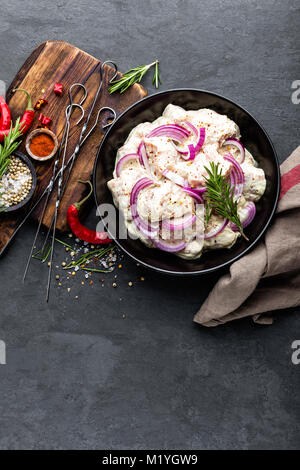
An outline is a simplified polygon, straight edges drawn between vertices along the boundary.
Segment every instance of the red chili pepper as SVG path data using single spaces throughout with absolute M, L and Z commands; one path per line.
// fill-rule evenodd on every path
M 20 121 L 23 125 L 22 128 L 22 132 L 23 134 L 27 132 L 30 128 L 34 119 L 34 110 L 32 106 L 32 102 L 31 97 L 28 91 L 23 89 L 14 89 L 13 92 L 20 91 L 24 92 L 27 96 L 28 100 L 27 107 Z
M 49 127 L 51 125 L 52 121 L 52 119 L 47 117 L 48 116 L 44 116 L 41 112 L 38 118 L 38 119 L 41 123 L 44 126 Z
M 39 111 L 43 106 L 48 104 L 48 101 L 46 99 L 42 98 L 40 98 L 36 103 L 34 107 L 34 110 Z
M 71 230 L 76 237 L 91 244 L 106 244 L 112 241 L 108 236 L 107 232 L 97 232 L 87 228 L 83 226 L 79 220 L 79 210 L 83 203 L 89 198 L 93 191 L 93 187 L 90 181 L 79 181 L 84 184 L 89 184 L 90 188 L 89 194 L 83 199 L 79 202 L 73 204 L 68 208 L 67 215 L 67 219 Z
M 56 83 L 54 86 L 54 93 L 60 96 L 62 96 L 63 92 L 63 85 L 60 83 Z
M 10 129 L 11 123 L 11 114 L 8 106 L 3 96 L 0 96 L 0 112 L 1 116 L 0 121 L 0 130 L 5 130 Z
M 22 89 L 14 89 L 13 92 L 20 91 L 22 91 L 27 94 L 28 100 L 27 108 L 26 109 L 21 119 L 20 120 L 22 134 L 25 134 L 30 128 L 34 119 L 34 111 L 32 107 L 31 97 L 29 93 L 26 90 Z M 10 131 L 10 129 L 5 129 L 7 130 L 0 130 L 0 142 L 1 144 L 4 140 L 4 136 L 8 135 Z

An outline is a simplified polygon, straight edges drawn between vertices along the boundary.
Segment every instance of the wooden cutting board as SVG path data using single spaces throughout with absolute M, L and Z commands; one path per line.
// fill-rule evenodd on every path
M 83 106 L 87 114 L 88 113 L 100 80 L 100 66 L 102 62 L 83 51 L 63 41 L 47 41 L 36 48 L 20 69 L 9 88 L 6 97 L 14 119 L 24 112 L 27 102 L 25 94 L 11 92 L 15 88 L 25 88 L 31 93 L 33 104 L 41 97 L 47 98 L 48 103 L 40 112 L 54 120 L 50 129 L 57 134 L 59 142 L 64 125 L 65 109 L 69 103 L 68 90 L 73 83 L 78 82 L 86 85 L 88 96 Z M 63 199 L 60 208 L 57 225 L 58 230 L 64 231 L 68 230 L 66 215 L 67 209 L 72 203 L 81 199 L 86 189 L 82 184 L 78 183 L 78 179 L 87 180 L 91 177 L 98 148 L 104 135 L 99 125 L 92 135 L 84 145 L 75 164 Z M 118 115 L 147 94 L 146 90 L 140 85 L 136 84 L 123 94 L 115 93 L 111 95 L 108 92 L 109 81 L 115 72 L 110 66 L 105 66 L 103 87 L 90 122 L 90 127 L 94 123 L 97 112 L 101 107 L 106 106 L 112 107 Z M 20 223 L 30 208 L 30 204 L 17 214 L 0 214 L 0 256 L 12 239 Z M 54 161 L 39 165 L 34 162 L 38 179 L 37 187 L 32 204 L 47 185 L 51 177 Z M 70 133 L 70 138 L 66 159 L 70 157 L 74 150 L 81 130 L 81 126 L 74 126 L 80 115 L 80 111 L 75 110 L 72 116 L 73 124 Z M 48 227 L 54 213 L 56 192 L 54 190 L 42 224 Z M 56 96 L 53 91 L 53 87 L 56 82 L 62 83 L 64 87 L 64 93 L 62 97 Z M 42 210 L 42 202 L 33 213 L 32 217 L 38 221 Z M 37 113 L 31 131 L 39 125 Z M 25 153 L 25 138 L 18 150 Z M 74 98 L 75 102 L 80 101 L 80 96 L 75 89 Z

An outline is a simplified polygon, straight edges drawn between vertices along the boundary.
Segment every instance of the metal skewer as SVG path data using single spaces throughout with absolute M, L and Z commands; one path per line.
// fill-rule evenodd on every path
M 78 156 L 80 149 L 82 145 L 78 143 L 72 156 L 72 160 L 69 166 L 69 169 L 64 182 L 62 190 L 62 196 L 63 196 L 67 186 L 77 155 Z M 112 108 L 108 107 L 103 107 L 98 111 L 96 123 L 98 122 L 99 117 L 102 112 L 106 111 L 110 111 L 113 115 L 112 122 L 109 123 L 103 126 L 102 127 L 103 130 L 112 125 L 116 118 L 116 113 Z M 54 219 L 55 214 L 54 214 L 50 223 L 41 251 L 43 252 L 46 246 L 53 225 Z M 90 132 L 82 142 L 83 143 L 90 134 L 95 127 L 95 125 L 94 125 Z
M 100 67 L 100 80 L 99 85 L 89 112 L 85 122 L 82 128 L 80 136 L 74 152 L 74 157 L 72 161 L 63 187 L 62 194 L 63 195 L 70 177 L 75 161 L 79 153 L 80 149 L 80 144 L 85 134 L 90 120 L 96 104 L 97 100 L 103 85 L 103 74 L 105 65 L 110 64 L 112 65 L 115 71 L 114 75 L 110 80 L 111 83 L 117 76 L 118 70 L 116 63 L 110 60 L 109 60 L 102 63 Z M 43 244 L 42 251 L 43 252 L 45 248 L 50 235 L 55 218 L 55 214 L 54 213 Z M 105 110 L 108 110 L 113 113 L 113 123 L 116 118 L 116 113 L 111 107 L 105 107 L 100 109 L 98 113 L 97 120 L 98 120 L 100 113 Z M 112 124 L 111 123 L 103 126 L 103 130 Z
M 38 205 L 39 205 L 43 198 L 47 193 L 51 184 L 51 181 L 38 198 L 34 204 L 20 223 L 15 230 L 12 238 L 14 237 L 26 222 Z M 95 123 L 88 133 L 82 141 L 80 145 L 80 148 L 84 145 L 87 140 L 95 129 L 98 123 L 98 118 L 103 109 L 110 109 L 113 113 L 114 111 L 110 108 L 101 108 L 98 113 L 97 119 Z M 62 170 L 64 171 L 65 169 L 69 167 L 73 160 L 75 155 L 75 151 L 66 163 L 64 167 L 65 168 L 60 168 L 54 179 L 53 185 L 54 185 L 58 178 Z M 114 121 L 109 124 L 108 124 L 104 127 L 110 126 Z
M 81 106 L 73 103 L 71 92 L 72 87 L 78 85 L 83 87 L 85 91 L 85 95 L 82 101 L 82 104 L 86 97 L 86 90 L 84 86 L 80 84 L 73 84 L 69 91 L 70 105 L 66 111 L 66 123 L 61 144 L 64 142 L 63 162 L 59 171 L 57 171 L 58 163 L 54 166 L 52 178 L 50 182 L 16 230 L 15 233 L 19 230 L 46 194 L 46 199 L 35 238 L 27 265 L 25 270 L 24 277 L 25 278 L 35 245 L 41 226 L 50 195 L 54 185 L 58 178 L 58 190 L 54 216 L 50 225 L 44 245 L 46 243 L 54 221 L 51 249 L 50 266 L 48 277 L 46 300 L 48 301 L 50 292 L 52 268 L 54 252 L 54 246 L 58 212 L 62 198 L 69 180 L 73 166 L 82 146 L 97 126 L 101 112 L 108 110 L 113 114 L 113 121 L 103 126 L 104 129 L 111 125 L 116 118 L 116 113 L 111 107 L 104 107 L 99 110 L 94 124 L 86 136 L 87 128 L 103 85 L 103 76 L 104 66 L 109 63 L 113 65 L 115 72 L 110 82 L 114 80 L 117 74 L 117 67 L 115 63 L 111 61 L 106 61 L 100 65 L 100 82 L 87 118 L 82 128 L 78 142 L 72 155 L 65 164 L 65 160 L 69 137 L 70 125 L 69 121 L 73 106 Z M 65 180 L 64 182 L 64 170 L 70 167 Z M 57 162 L 59 161 L 62 149 L 61 145 Z M 80 120 L 77 124 L 81 121 L 84 115 L 84 111 L 82 109 L 82 116 Z
M 51 246 L 50 259 L 50 264 L 49 268 L 47 288 L 46 300 L 48 303 L 49 296 L 51 279 L 52 269 L 52 264 L 54 252 L 54 245 L 56 228 L 58 211 L 62 197 L 62 187 L 63 181 L 64 171 L 63 169 L 60 173 L 58 180 L 58 187 L 56 199 L 54 218 L 54 224 L 52 242 Z M 70 125 L 70 119 L 72 108 L 78 105 L 72 103 L 66 110 L 66 131 L 64 147 L 62 161 L 62 168 L 66 167 L 65 166 L 65 161 L 68 144 L 69 139 Z M 83 108 L 79 105 L 79 106 L 82 110 L 82 114 L 81 118 L 79 122 L 81 121 L 84 116 L 84 112 Z
M 63 147 L 65 143 L 66 133 L 67 127 L 67 123 L 70 118 L 72 110 L 72 105 L 81 109 L 84 102 L 87 96 L 87 91 L 83 84 L 78 83 L 74 83 L 69 89 L 69 93 L 70 105 L 66 109 L 66 125 L 65 123 L 63 134 L 60 145 L 54 164 L 53 168 L 52 175 L 50 182 L 46 188 L 46 192 L 43 195 L 43 197 L 46 193 L 46 197 L 42 212 L 32 245 L 27 261 L 23 277 L 23 282 L 24 284 L 29 267 L 32 257 L 33 251 L 35 247 L 38 235 L 40 231 L 42 223 L 48 203 L 53 187 Z M 79 104 L 73 104 L 72 91 L 75 86 L 82 88 L 84 92 L 84 95 Z M 37 204 L 36 203 L 29 213 L 30 215 L 32 213 Z M 81 122 L 83 115 L 76 124 L 77 125 Z M 26 217 L 23 223 L 28 218 Z
M 79 138 L 79 142 L 81 141 L 83 137 L 86 132 L 89 122 L 95 107 L 98 97 L 103 86 L 103 74 L 105 65 L 110 64 L 112 65 L 115 71 L 114 75 L 113 76 L 110 80 L 111 83 L 116 77 L 118 72 L 118 69 L 116 63 L 110 60 L 107 61 L 103 62 L 100 67 L 100 82 L 97 90 L 92 104 L 86 120 L 82 128 L 81 134 Z

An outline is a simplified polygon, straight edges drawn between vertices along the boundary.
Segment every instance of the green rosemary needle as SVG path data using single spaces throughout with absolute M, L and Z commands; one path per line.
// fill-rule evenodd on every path
M 237 210 L 238 203 L 234 199 L 233 190 L 226 178 L 222 175 L 222 171 L 219 168 L 219 162 L 216 166 L 215 162 L 210 162 L 210 168 L 204 167 L 206 170 L 209 176 L 205 177 L 206 183 L 206 188 L 205 197 L 208 204 L 208 210 L 206 213 L 206 222 L 207 224 L 213 212 L 233 222 L 238 228 L 242 236 L 248 241 L 249 241 L 244 232 Z
M 139 66 L 131 69 L 127 72 L 123 74 L 123 76 L 119 79 L 111 82 L 112 87 L 109 88 L 109 93 L 113 93 L 117 91 L 121 93 L 125 92 L 126 90 L 134 84 L 140 82 L 145 74 L 151 67 L 155 66 L 153 79 L 152 83 L 157 89 L 161 83 L 159 72 L 159 62 L 157 59 L 156 61 L 147 65 Z
M 23 123 L 20 123 L 20 118 L 18 118 L 14 128 L 12 126 L 12 122 L 11 125 L 10 130 L 8 134 L 4 136 L 4 141 L 2 145 L 0 145 L 0 180 L 6 171 L 11 161 L 10 156 L 16 149 L 20 143 L 19 139 L 22 134 L 21 128 Z

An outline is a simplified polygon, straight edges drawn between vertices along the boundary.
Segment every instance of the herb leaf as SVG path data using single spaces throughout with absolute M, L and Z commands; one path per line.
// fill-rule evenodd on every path
M 16 149 L 20 143 L 18 140 L 22 134 L 22 128 L 23 124 L 19 122 L 21 121 L 19 117 L 16 122 L 14 129 L 11 123 L 10 131 L 7 136 L 4 136 L 4 141 L 2 145 L 0 145 L 0 180 L 7 169 L 11 161 L 9 157 Z
M 205 195 L 208 205 L 208 214 L 205 221 L 208 222 L 211 216 L 212 211 L 234 223 L 238 228 L 242 236 L 248 241 L 249 241 L 244 232 L 237 210 L 238 203 L 234 199 L 233 190 L 226 178 L 222 175 L 222 171 L 219 168 L 219 162 L 216 166 L 215 162 L 210 162 L 210 168 L 204 167 L 210 177 L 205 177 L 206 183 L 206 191 Z
M 212 215 L 212 210 L 209 200 L 207 200 L 206 203 L 205 220 L 205 226 L 207 226 L 209 222 Z
M 127 72 L 123 74 L 123 76 L 119 79 L 111 82 L 112 86 L 109 89 L 109 93 L 113 93 L 117 91 L 121 93 L 125 92 L 128 88 L 132 86 L 132 85 L 141 81 L 143 77 L 151 67 L 155 66 L 154 74 L 152 82 L 157 89 L 161 83 L 159 72 L 159 61 L 157 60 L 150 64 L 136 67 L 131 69 Z

